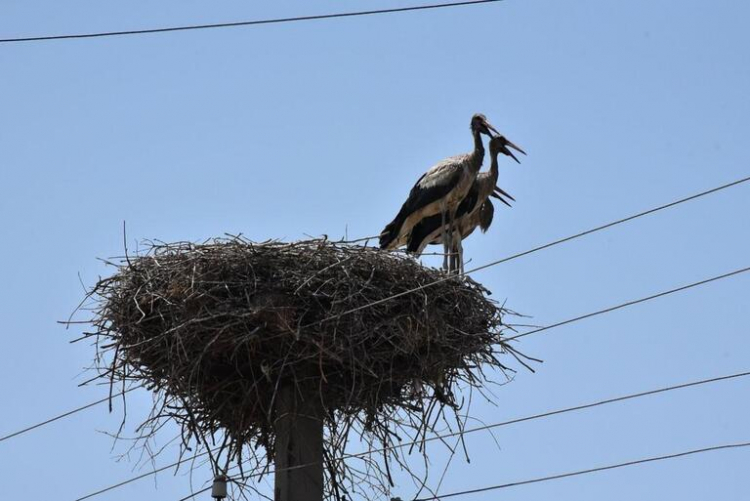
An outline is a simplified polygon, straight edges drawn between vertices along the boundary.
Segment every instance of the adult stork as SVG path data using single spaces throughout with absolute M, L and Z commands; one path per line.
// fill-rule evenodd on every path
M 455 215 L 456 221 L 454 230 L 457 234 L 452 238 L 453 246 L 451 250 L 452 257 L 457 258 L 459 263 L 452 263 L 451 269 L 459 269 L 463 273 L 463 253 L 461 241 L 471 235 L 478 226 L 485 233 L 491 224 L 494 213 L 494 207 L 489 197 L 493 196 L 510 207 L 510 203 L 504 199 L 516 200 L 496 185 L 499 176 L 498 161 L 499 153 L 509 156 L 519 163 L 518 159 L 509 148 L 512 148 L 524 154 L 523 150 L 503 136 L 499 135 L 492 138 L 489 143 L 491 162 L 489 171 L 479 173 L 466 196 L 459 205 Z M 427 244 L 438 244 L 443 236 L 445 226 L 440 216 L 436 215 L 423 219 L 412 228 L 407 245 L 407 251 L 421 255 Z
M 386 225 L 380 236 L 380 248 L 385 249 L 394 249 L 406 244 L 412 229 L 418 222 L 427 217 L 439 215 L 444 223 L 452 226 L 455 212 L 472 185 L 482 164 L 484 149 L 481 136 L 483 134 L 492 137 L 492 132 L 499 134 L 483 114 L 475 114 L 471 121 L 471 131 L 474 142 L 473 152 L 448 158 L 438 163 L 421 176 L 411 190 L 407 199 L 392 222 Z M 451 246 L 449 239 L 453 232 L 445 232 L 444 243 L 445 252 L 444 267 L 448 268 L 447 256 Z

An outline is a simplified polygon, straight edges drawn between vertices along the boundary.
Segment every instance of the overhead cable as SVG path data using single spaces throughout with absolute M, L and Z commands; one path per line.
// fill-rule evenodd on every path
M 689 284 L 623 303 L 562 321 L 546 326 L 505 338 L 505 341 L 510 341 L 558 327 L 593 317 L 608 313 L 624 308 L 683 291 L 737 275 L 750 271 L 750 267 L 747 267 Z
M 710 452 L 749 447 L 750 441 L 712 446 L 665 455 L 650 457 L 631 461 L 558 474 L 485 487 L 455 492 L 424 498 L 417 498 L 412 501 L 431 501 L 460 496 L 525 485 L 555 480 L 632 466 L 647 463 L 674 459 L 682 457 Z
M 134 387 L 112 395 L 111 397 L 107 397 L 76 408 L 27 427 L 16 431 L 7 435 L 0 437 L 0 442 L 26 433 L 56 421 L 77 413 L 100 404 L 110 401 L 110 399 L 123 395 L 139 387 Z
M 71 34 L 21 37 L 0 39 L 0 43 L 12 43 L 74 39 L 99 38 L 105 37 L 124 36 L 164 33 L 198 30 L 255 26 L 319 20 L 356 17 L 438 9 L 500 2 L 504 0 L 472 0 L 466 1 L 444 3 L 362 11 L 303 16 L 221 23 L 190 25 L 156 28 Z
M 439 440 L 520 423 L 542 419 L 557 415 L 570 413 L 619 402 L 641 398 L 648 396 L 720 382 L 750 376 L 750 370 L 737 373 L 689 382 L 611 398 L 594 402 L 555 410 L 477 427 L 466 429 L 462 431 L 436 435 L 422 440 L 397 444 L 393 446 L 370 450 L 366 452 L 346 455 L 344 459 L 358 457 L 385 452 L 390 450 L 408 447 L 432 441 Z M 189 494 L 178 501 L 186 501 L 211 489 L 210 487 Z M 302 468 L 312 466 L 315 462 L 283 469 L 278 471 Z M 254 474 L 242 479 L 234 479 L 241 480 L 262 476 L 258 474 Z M 75 501 L 80 501 L 87 498 L 79 498 Z
M 548 248 L 598 232 L 678 205 L 704 197 L 750 181 L 750 176 L 748 176 L 659 206 L 574 234 L 486 264 L 470 270 L 464 274 L 467 274 L 520 258 Z M 110 398 L 104 398 L 56 416 L 0 438 L 0 442 L 27 432 L 108 401 Z M 454 279 L 454 276 L 449 276 L 424 285 L 419 288 L 411 289 L 375 302 L 328 317 L 305 327 L 333 320 L 347 314 L 388 301 L 444 281 Z M 561 325 L 604 313 L 605 309 L 559 323 Z M 609 308 L 606 310 L 622 308 L 630 304 L 630 303 Z M 661 292 L 660 295 L 670 294 L 678 290 Z M 558 324 L 540 328 L 542 330 L 548 330 Z M 531 331 L 518 336 L 525 336 L 536 332 Z M 641 302 L 654 298 L 648 297 L 637 301 Z M 726 277 L 720 276 L 708 280 L 716 280 Z M 694 287 L 701 284 L 697 283 L 685 287 Z M 747 270 L 738 270 L 732 274 L 740 273 Z M 121 392 L 113 396 L 121 396 Z
M 505 257 L 471 269 L 459 274 L 449 275 L 434 281 L 361 306 L 350 309 L 303 326 L 300 328 L 305 328 L 327 322 L 386 302 L 406 295 L 414 293 L 449 280 L 453 280 L 457 278 L 526 256 L 597 232 L 647 216 L 672 207 L 707 196 L 750 181 L 750 176 L 726 184 L 697 193 L 617 220 L 532 248 L 528 250 Z

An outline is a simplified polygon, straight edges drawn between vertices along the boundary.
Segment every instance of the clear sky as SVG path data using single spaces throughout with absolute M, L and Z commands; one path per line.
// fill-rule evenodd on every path
M 508 0 L 499 4 L 351 19 L 131 37 L 0 45 L 0 323 L 3 329 L 0 356 L 0 435 L 106 395 L 103 388 L 77 388 L 94 353 L 91 346 L 67 343 L 80 332 L 59 326 L 98 277 L 111 273 L 97 258 L 122 254 L 122 222 L 126 220 L 131 248 L 141 239 L 194 240 L 240 232 L 253 239 L 299 239 L 306 234 L 356 237 L 377 234 L 396 212 L 416 178 L 438 159 L 470 149 L 469 120 L 478 111 L 529 153 L 521 165 L 503 161 L 500 184 L 518 200 L 511 210 L 499 206 L 490 233 L 473 235 L 464 245 L 471 265 L 481 264 L 750 174 L 750 5 L 739 0 L 697 1 Z M 473 416 L 489 423 L 647 389 L 750 369 L 750 275 L 741 276 L 524 339 L 521 349 L 545 361 L 536 374 L 521 371 L 514 382 L 496 390 L 498 407 L 476 403 Z M 475 276 L 511 307 L 542 325 L 750 265 L 750 186 L 744 185 L 617 228 L 482 271 Z M 466 437 L 472 463 L 455 457 L 440 492 L 475 488 L 750 438 L 749 380 L 737 380 L 508 427 Z M 128 449 L 102 432 L 116 432 L 122 414 L 99 407 L 0 444 L 0 496 L 4 499 L 73 499 L 136 474 L 137 455 L 117 460 Z M 0 3 L 0 38 L 293 16 L 403 5 L 393 1 L 177 1 L 7 0 Z M 455 499 L 696 500 L 737 500 L 750 489 L 750 451 L 739 449 Z M 191 491 L 190 476 L 163 473 L 94 498 L 177 500 Z M 126 431 L 131 433 L 151 400 L 145 391 L 130 398 Z M 433 487 L 448 456 L 435 447 Z M 408 499 L 416 490 L 405 477 L 393 493 Z M 200 488 L 209 472 L 199 469 L 191 479 Z M 169 452 L 157 460 L 157 467 L 174 459 Z

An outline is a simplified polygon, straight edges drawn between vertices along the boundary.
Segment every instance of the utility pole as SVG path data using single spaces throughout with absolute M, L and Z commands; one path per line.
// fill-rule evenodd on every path
M 287 385 L 279 389 L 277 396 L 275 430 L 276 434 L 275 455 L 275 494 L 274 501 L 323 501 L 323 411 L 319 396 L 313 392 L 302 396 L 294 385 Z

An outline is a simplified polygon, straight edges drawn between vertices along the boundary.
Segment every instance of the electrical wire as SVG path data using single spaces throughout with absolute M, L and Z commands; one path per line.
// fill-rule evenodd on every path
M 4 436 L 0 437 L 0 442 L 26 433 L 56 421 L 90 408 L 108 401 L 112 398 L 115 398 L 141 387 L 137 386 L 126 390 L 113 395 L 90 403 L 55 416 L 46 420 L 27 427 Z
M 735 271 L 676 288 L 639 299 L 631 301 L 559 322 L 548 326 L 507 338 L 508 341 L 576 322 L 596 316 L 678 292 L 686 290 L 750 271 L 750 266 Z M 548 413 L 497 424 L 463 431 L 467 433 L 539 418 L 571 411 L 584 409 L 596 406 L 672 390 L 749 375 L 750 373 L 742 373 L 733 375 L 721 377 L 677 386 L 613 399 Z M 189 458 L 153 471 L 108 487 L 77 499 L 75 501 L 81 501 L 110 490 L 172 467 L 189 460 Z M 459 432 L 450 434 L 442 435 L 423 440 L 423 442 L 457 436 Z M 391 448 L 389 448 L 370 451 L 364 454 L 383 452 Z M 409 444 L 400 444 L 392 448 L 398 448 L 415 444 L 410 442 Z M 205 491 L 199 491 L 188 497 L 180 500 L 184 500 Z M 298 468 L 309 465 L 297 466 Z
M 749 176 L 665 204 L 571 235 L 489 263 L 465 272 L 465 275 L 541 251 L 624 223 L 691 201 L 707 196 L 750 181 Z M 412 293 L 444 281 L 454 279 L 456 275 L 445 277 L 417 288 L 411 289 L 365 305 L 323 319 L 302 327 L 306 328 L 321 323 L 333 320 L 342 316 Z M 106 402 L 109 398 L 105 398 L 49 419 L 45 421 L 0 438 L 0 442 L 27 432 L 102 403 Z M 606 313 L 602 310 L 546 327 L 518 335 L 524 336 L 593 316 Z M 622 308 L 631 304 L 623 304 L 606 310 Z M 666 291 L 660 295 L 676 292 L 677 291 Z M 644 298 L 638 302 L 642 302 L 650 298 Z M 711 280 L 716 280 L 724 277 L 716 277 Z M 694 284 L 690 287 L 698 285 Z
M 0 39 L 0 43 L 11 43 L 73 39 L 97 38 L 108 37 L 150 34 L 209 29 L 254 26 L 318 20 L 355 17 L 428 10 L 502 2 L 504 0 L 472 0 L 465 1 L 404 7 L 362 11 L 281 18 L 220 23 L 145 29 L 74 34 L 24 37 Z
M 510 341 L 558 327 L 600 315 L 612 312 L 617 310 L 679 292 L 744 273 L 750 271 L 750 267 L 746 267 L 734 271 L 706 279 L 686 285 L 620 304 L 576 317 L 520 334 L 505 338 L 505 341 Z
M 75 501 L 80 501 L 92 498 L 107 492 L 134 482 L 180 465 L 206 455 L 208 455 L 207 450 L 189 457 L 185 458 L 175 462 L 125 480 L 90 493 L 76 499 Z M 213 451 L 220 449 L 218 447 Z
M 361 306 L 350 309 L 303 326 L 302 329 L 317 325 L 369 308 L 406 295 L 414 293 L 449 280 L 454 279 L 529 255 L 545 249 L 611 228 L 618 225 L 638 219 L 681 204 L 701 198 L 750 181 L 750 176 L 726 184 L 697 193 L 617 220 L 562 238 L 504 258 L 499 259 L 458 274 L 449 275 L 434 281 Z
M 750 442 L 743 442 L 739 443 L 724 444 L 659 456 L 651 457 L 620 463 L 603 466 L 559 474 L 491 486 L 439 495 L 431 497 L 413 499 L 413 501 L 430 501 L 459 496 L 478 493 L 543 482 L 609 470 L 617 469 L 641 464 L 678 458 L 707 452 L 749 447 Z
M 380 453 L 390 450 L 403 448 L 424 443 L 492 429 L 579 411 L 592 408 L 669 392 L 694 387 L 750 376 L 750 370 L 737 373 L 689 382 L 635 393 L 579 405 L 531 415 L 487 425 L 466 429 L 462 431 L 445 434 L 441 434 L 418 441 L 404 443 L 378 449 L 369 450 L 363 453 L 345 455 L 344 459 Z M 192 493 L 186 497 L 182 498 L 178 501 L 186 501 L 198 495 L 208 491 L 210 487 Z M 283 471 L 311 466 L 318 463 L 310 463 L 278 470 Z M 260 474 L 253 474 L 246 478 L 252 478 L 260 476 Z M 91 496 L 83 497 L 74 501 L 81 501 Z M 274 472 L 270 470 L 269 474 Z

